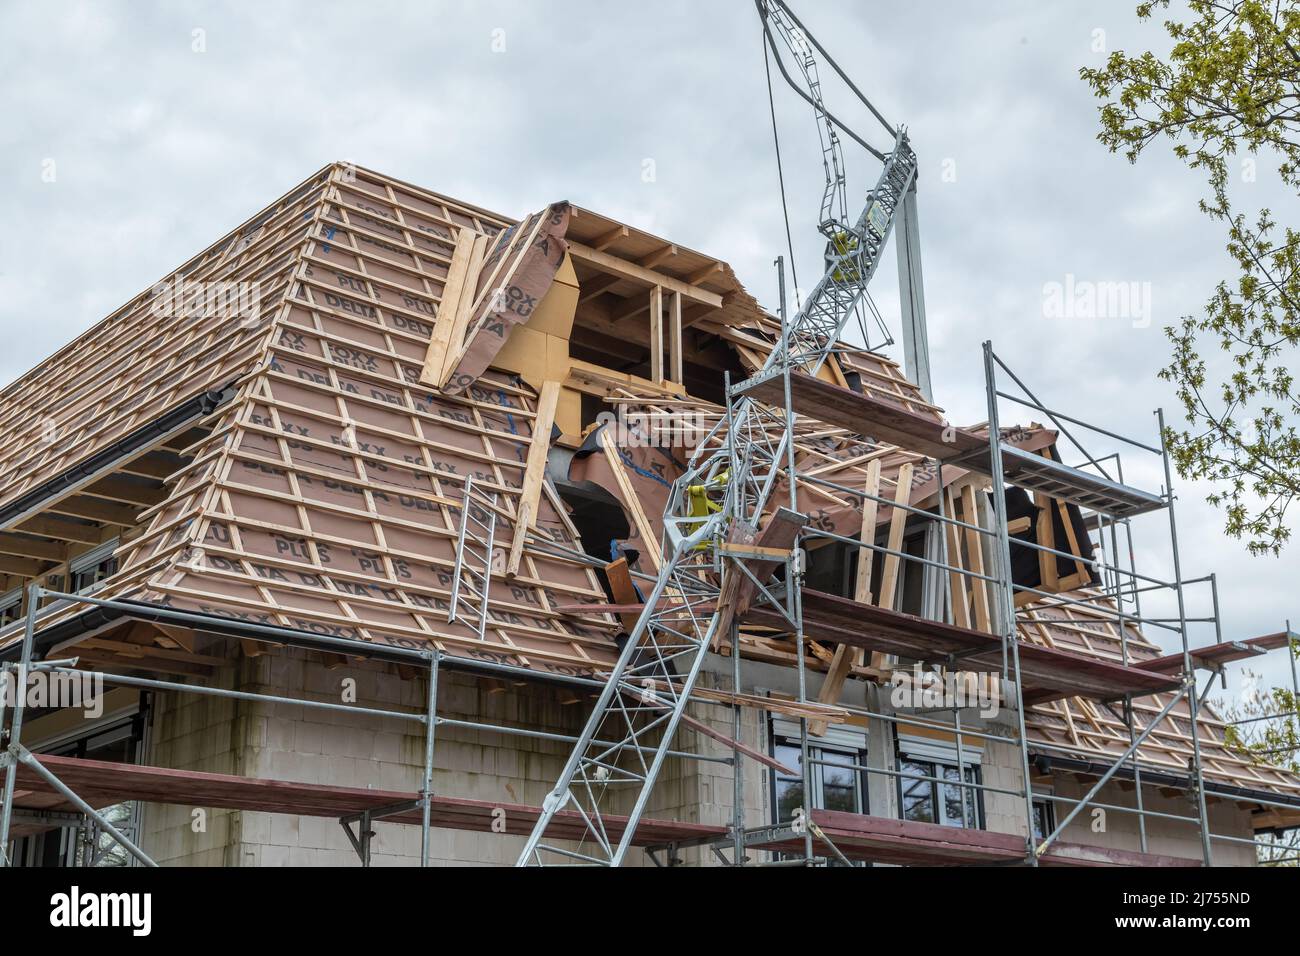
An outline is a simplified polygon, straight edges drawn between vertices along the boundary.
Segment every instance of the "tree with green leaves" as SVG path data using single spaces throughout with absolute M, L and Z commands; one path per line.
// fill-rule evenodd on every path
M 1225 512 L 1227 534 L 1245 540 L 1252 554 L 1280 553 L 1291 537 L 1287 512 L 1300 494 L 1300 396 L 1291 370 L 1300 340 L 1300 235 L 1265 208 L 1242 211 L 1234 203 L 1254 180 L 1257 160 L 1273 165 L 1285 190 L 1300 192 L 1300 10 L 1290 2 L 1187 0 L 1183 19 L 1163 22 L 1173 45 L 1168 55 L 1112 53 L 1103 68 L 1081 70 L 1081 75 L 1102 101 L 1100 142 L 1134 162 L 1152 143 L 1169 142 L 1175 155 L 1206 177 L 1210 193 L 1199 203 L 1203 212 L 1224 226 L 1234 274 L 1219 283 L 1201 315 L 1184 317 L 1180 326 L 1167 328 L 1173 355 L 1159 376 L 1174 384 L 1187 418 L 1187 428 L 1167 428 L 1166 439 L 1181 477 L 1211 482 L 1210 502 Z M 1169 0 L 1140 3 L 1136 16 L 1146 21 Z
M 1230 704 L 1218 703 L 1222 718 L 1226 722 L 1225 741 L 1229 748 L 1254 762 L 1287 769 L 1300 775 L 1300 718 L 1296 714 L 1300 703 L 1294 691 L 1279 687 L 1265 691 L 1259 681 L 1259 676 L 1247 670 L 1246 675 L 1253 688 L 1238 701 Z M 1276 835 L 1268 841 L 1270 845 L 1258 848 L 1259 862 L 1290 866 L 1300 866 L 1300 829 L 1289 829 Z M 1300 641 L 1292 640 L 1291 652 L 1300 656 Z

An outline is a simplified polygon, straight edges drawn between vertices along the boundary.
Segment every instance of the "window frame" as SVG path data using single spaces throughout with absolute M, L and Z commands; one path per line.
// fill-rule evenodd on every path
M 861 767 L 867 765 L 867 731 L 849 731 L 838 728 L 828 728 L 826 734 L 809 740 L 810 761 L 822 761 L 826 752 L 848 757 L 851 763 Z M 769 753 L 776 759 L 778 746 L 792 746 L 796 751 L 800 749 L 799 724 L 774 717 L 769 723 Z M 791 777 L 773 768 L 768 776 L 768 785 L 772 823 L 778 825 L 789 822 L 780 818 L 780 784 L 784 781 L 802 782 L 802 775 Z M 867 815 L 870 811 L 869 794 L 866 771 L 849 767 L 853 781 L 855 809 L 849 812 Z M 811 767 L 814 796 L 813 806 L 803 806 L 805 812 L 814 809 L 825 809 L 825 773 L 827 768 L 819 762 L 813 762 Z M 805 796 L 804 804 L 809 802 Z
M 1035 840 L 1040 842 L 1053 832 L 1057 825 L 1055 809 L 1055 802 L 1052 798 L 1053 794 L 1051 791 L 1040 790 L 1033 792 L 1031 801 L 1035 811 L 1034 826 L 1038 826 L 1037 811 L 1041 806 L 1043 810 L 1045 828 L 1043 832 L 1034 834 Z
M 104 580 L 116 573 L 118 569 L 114 554 L 119 547 L 120 539 L 115 537 L 109 541 L 105 542 L 69 561 L 67 573 L 69 592 L 77 594 L 91 594 L 100 589 Z M 97 574 L 101 568 L 111 563 L 113 565 L 101 579 L 92 581 L 87 584 L 79 584 L 78 578 L 86 573 Z
M 947 802 L 940 788 L 952 784 L 920 779 L 906 773 L 902 767 L 906 763 L 927 765 L 932 769 L 921 776 L 947 779 L 947 771 L 952 771 L 955 777 L 959 770 L 956 747 L 939 741 L 911 738 L 896 732 L 895 741 L 896 781 L 896 797 L 898 801 L 898 819 L 908 822 L 927 822 L 956 829 L 986 829 L 986 819 L 982 788 L 982 751 L 963 746 L 961 762 L 969 779 L 965 782 L 977 785 L 956 787 L 960 794 L 963 808 L 963 817 L 959 824 L 947 815 Z M 907 796 L 905 788 L 909 780 L 929 787 L 928 799 L 931 809 L 931 821 L 911 821 L 907 815 Z M 968 793 L 973 826 L 968 826 L 964 816 Z

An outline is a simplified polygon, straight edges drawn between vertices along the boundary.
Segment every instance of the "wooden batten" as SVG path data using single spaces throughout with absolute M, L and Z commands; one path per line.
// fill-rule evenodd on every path
M 485 237 L 468 228 L 461 228 L 458 234 L 444 290 L 420 377 L 423 384 L 436 388 L 443 384 L 449 349 L 458 348 L 465 329 L 460 327 L 460 338 L 455 337 L 459 319 L 468 314 L 468 304 L 462 312 L 462 300 L 472 297 L 478 271 L 472 266 L 476 253 L 480 264 Z
M 515 519 L 515 527 L 506 568 L 507 577 L 513 577 L 518 574 L 525 541 L 536 516 L 547 465 L 551 434 L 560 390 L 560 382 L 551 381 L 544 384 L 540 394 L 524 476 L 523 486 Z

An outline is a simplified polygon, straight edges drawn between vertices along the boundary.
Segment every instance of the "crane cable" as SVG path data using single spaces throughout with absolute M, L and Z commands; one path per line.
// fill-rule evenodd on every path
M 767 44 L 763 42 L 764 61 L 775 151 L 780 189 L 781 201 L 796 302 L 796 309 L 801 308 L 799 288 L 785 185 L 783 166 L 774 101 L 773 87 L 770 66 L 770 57 Z M 766 31 L 766 17 L 764 13 L 764 30 Z
M 816 108 L 816 104 L 794 84 L 786 71 L 769 30 L 764 0 L 755 0 L 763 27 L 764 35 L 761 41 L 763 47 L 765 72 L 784 223 L 797 309 L 801 309 L 799 287 L 785 184 L 770 64 L 770 60 L 774 56 L 783 75 L 791 87 Z M 783 2 L 781 7 L 864 103 L 886 128 L 894 132 L 887 122 L 808 31 Z M 852 138 L 874 155 L 883 160 L 884 156 L 869 145 L 825 108 L 823 103 L 822 108 L 826 115 Z M 868 307 L 885 337 L 885 344 L 892 344 L 893 340 L 870 293 L 864 290 Z M 870 337 L 866 332 L 864 317 L 858 311 L 857 315 L 865 346 L 870 350 Z
M 765 40 L 771 48 L 779 70 L 791 89 L 815 109 L 820 111 L 847 135 L 882 162 L 886 161 L 886 155 L 874 147 L 845 123 L 827 109 L 824 104 L 820 105 L 794 81 L 788 72 L 776 46 L 768 25 L 766 12 L 763 6 L 764 0 L 754 0 L 762 18 Z M 835 67 L 838 73 L 840 68 Z
M 814 35 L 807 30 L 792 9 L 782 0 L 769 0 L 780 6 L 785 13 L 813 46 L 831 66 L 849 88 L 892 136 L 897 136 L 898 130 L 890 124 L 874 105 L 861 91 L 849 76 L 819 42 Z

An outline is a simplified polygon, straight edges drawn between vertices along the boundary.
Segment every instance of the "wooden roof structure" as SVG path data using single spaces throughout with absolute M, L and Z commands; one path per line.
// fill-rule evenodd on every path
M 610 328 L 671 295 L 670 322 L 726 343 L 741 370 L 758 371 L 780 330 L 723 262 L 562 202 L 519 222 L 347 163 L 328 165 L 0 393 L 0 571 L 13 584 L 59 568 L 72 548 L 120 537 L 117 569 L 97 595 L 401 648 L 439 649 L 451 655 L 559 674 L 598 675 L 614 660 L 620 621 L 606 600 L 563 502 L 542 472 L 557 418 L 541 384 L 502 360 L 515 333 L 546 319 L 551 295 L 595 307 Z M 829 421 L 801 417 L 795 438 L 801 476 L 800 496 L 817 526 L 851 537 L 877 527 L 900 528 L 903 511 L 844 490 L 860 488 L 920 508 L 938 500 L 970 519 L 982 477 L 957 463 L 943 468 L 943 483 L 922 453 L 864 437 L 847 411 Z M 499 533 L 513 544 L 492 589 L 484 636 L 446 618 L 464 480 L 469 478 L 495 497 Z M 895 412 L 904 425 L 940 434 L 948 423 L 892 360 L 844 347 L 807 392 L 844 398 L 848 391 Z M 71 641 L 84 660 L 202 676 L 222 661 L 180 628 L 127 623 Z M 647 466 L 635 449 L 608 446 L 585 467 L 627 510 L 642 549 L 658 547 L 657 487 L 672 480 L 671 462 Z M 612 407 L 715 422 L 720 408 L 686 393 L 679 374 L 654 383 L 569 362 L 563 373 Z M 1124 670 L 1117 627 L 1096 594 L 1097 626 L 1055 619 L 1051 607 L 1022 608 L 1020 635 L 1055 661 L 1075 657 Z M 1057 694 L 1035 706 L 1030 727 L 1039 740 L 1112 756 L 1128 744 L 1123 723 L 1094 700 Z M 1299 796 L 1295 775 L 1249 762 L 1229 749 L 1213 714 L 1202 717 L 1207 778 Z M 1190 745 L 1176 710 L 1142 747 L 1143 764 L 1185 772 Z M 747 630 L 744 653 L 757 659 L 790 664 L 795 650 L 771 627 Z M 865 658 L 814 646 L 812 659 L 838 678 L 881 676 Z M 988 594 L 956 583 L 966 632 L 987 632 Z M 1139 676 L 1154 693 L 1140 701 L 1139 715 L 1158 712 L 1169 674 L 1153 666 Z M 1056 436 L 1033 426 L 1004 433 L 1004 441 L 1039 454 Z M 1160 650 L 1130 628 L 1128 670 L 1161 657 Z M 952 541 L 957 558 L 974 569 L 981 550 L 958 537 Z M 453 387 L 429 385 L 431 346 L 444 336 L 437 373 Z M 232 308 L 211 309 L 212 291 L 235 298 Z M 73 609 L 51 613 L 42 628 L 72 616 Z M 968 443 L 981 440 L 978 426 L 959 432 Z M 525 259 L 545 244 L 545 266 Z
M 1129 745 L 1128 728 L 1112 704 L 1127 691 L 1134 693 L 1137 725 L 1158 714 L 1177 687 L 1182 655 L 1165 655 L 1133 621 L 1126 621 L 1122 640 L 1112 598 L 1098 589 L 1061 589 L 1062 606 L 1044 598 L 1021 605 L 1017 616 L 1026 676 L 1027 730 L 1032 740 L 1077 751 L 1080 760 L 1114 761 Z M 950 579 L 959 626 L 944 625 L 881 608 L 879 594 L 856 600 L 804 591 L 805 637 L 812 643 L 808 666 L 835 674 L 841 682 L 827 681 L 822 703 L 835 703 L 844 675 L 879 680 L 882 676 L 863 654 L 837 674 L 837 659 L 824 649 L 836 645 L 939 662 L 948 653 L 959 653 L 965 669 L 1000 669 L 1000 641 L 987 632 L 988 585 L 954 575 Z M 851 419 L 837 427 L 812 415 L 796 422 L 800 505 L 815 526 L 857 538 L 866 513 L 873 513 L 876 527 L 890 527 L 896 510 L 883 503 L 871 510 L 865 499 L 842 489 L 868 489 L 918 508 L 935 506 L 939 477 L 932 461 L 917 452 L 855 435 Z M 1212 783 L 1300 797 L 1300 781 L 1293 772 L 1236 751 L 1227 743 L 1225 723 L 1208 703 L 1198 719 L 1204 776 Z M 925 401 L 892 364 L 873 355 L 841 357 L 840 368 L 863 372 L 861 394 L 911 420 L 934 422 L 936 436 L 946 424 L 939 410 Z M 1192 752 L 1185 700 L 1165 717 L 1137 751 L 1143 768 L 1185 779 Z M 610 399 L 662 420 L 704 409 L 711 424 L 722 410 L 696 399 L 619 385 L 610 389 Z M 766 628 L 743 633 L 744 653 L 755 658 L 791 665 L 796 656 L 779 612 L 758 607 L 748 621 Z M 972 521 L 974 496 L 988 485 L 984 476 L 956 465 L 945 465 L 942 476 L 948 515 Z M 588 467 L 617 496 L 654 497 L 653 483 L 637 475 L 638 449 L 621 449 L 620 481 Z M 1056 441 L 1055 431 L 1035 427 L 1004 429 L 1003 441 L 1024 450 L 1041 451 Z M 950 537 L 949 560 L 966 569 L 981 570 L 969 535 Z M 657 541 L 659 509 L 644 508 L 653 539 Z M 1213 662 L 1225 655 L 1212 646 L 1193 655 Z M 957 430 L 987 444 L 986 427 Z M 1271 635 L 1259 647 L 1282 647 L 1285 635 Z M 821 486 L 803 476 L 826 478 L 838 487 Z M 626 613 L 636 608 L 602 605 L 602 610 Z M 752 356 L 757 369 L 763 357 L 761 349 Z M 835 387 L 821 382 L 818 387 L 828 392 Z

